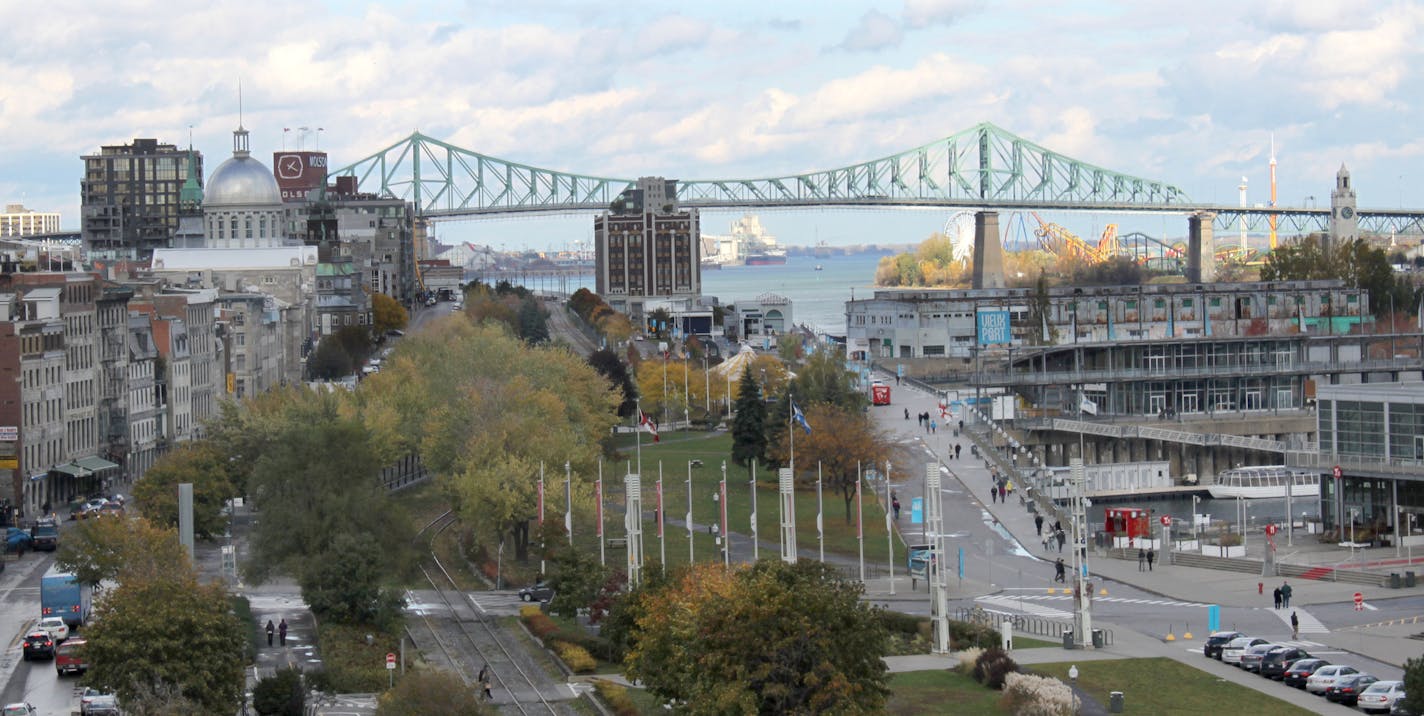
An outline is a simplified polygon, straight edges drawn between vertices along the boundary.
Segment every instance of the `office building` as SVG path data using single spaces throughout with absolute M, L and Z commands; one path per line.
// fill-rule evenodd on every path
M 178 228 L 182 188 L 191 173 L 202 179 L 202 154 L 141 137 L 130 144 L 103 146 L 98 154 L 83 156 L 84 174 L 81 183 L 81 221 L 83 242 L 89 257 L 99 259 L 146 259 L 154 249 L 169 247 Z
M 4 212 L 0 214 L 0 237 L 19 237 L 52 234 L 60 232 L 60 214 L 56 212 L 40 212 L 28 209 L 20 204 L 8 204 Z
M 594 219 L 596 255 L 596 291 L 615 309 L 628 315 L 637 326 L 644 322 L 648 303 L 672 299 L 696 299 L 701 295 L 700 232 L 698 212 L 694 209 L 680 210 L 677 203 L 677 181 L 656 177 L 639 178 L 637 186 L 624 191 L 609 210 Z

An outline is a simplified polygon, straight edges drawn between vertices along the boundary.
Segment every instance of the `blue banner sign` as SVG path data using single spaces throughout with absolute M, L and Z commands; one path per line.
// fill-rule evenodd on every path
M 1010 313 L 1006 310 L 981 310 L 976 313 L 978 341 L 979 345 L 1006 344 L 1011 343 L 1010 320 Z

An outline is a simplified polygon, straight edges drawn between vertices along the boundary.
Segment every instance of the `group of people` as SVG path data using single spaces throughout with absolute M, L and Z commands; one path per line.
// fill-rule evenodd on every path
M 996 466 L 991 469 L 991 475 L 993 482 L 991 489 L 991 501 L 996 502 L 1006 502 L 1008 496 L 1012 494 L 1014 487 L 1013 482 L 1007 478 L 999 474 Z
M 1051 550 L 1055 542 L 1059 553 L 1062 553 L 1063 547 L 1066 542 L 1066 534 L 1059 520 L 1055 520 L 1054 524 L 1045 531 L 1044 527 L 1045 521 L 1042 514 L 1036 514 L 1034 520 L 1035 526 L 1045 551 Z
M 268 645 L 273 646 L 274 631 L 279 632 L 280 636 L 280 645 L 285 647 L 288 630 L 288 625 L 284 618 L 281 618 L 279 626 L 275 627 L 272 621 L 269 619 L 265 627 Z
M 1275 609 L 1289 608 L 1292 591 L 1292 587 L 1287 582 L 1283 582 L 1283 584 L 1273 590 L 1274 604 Z
M 1154 562 L 1156 557 L 1154 549 L 1150 546 L 1146 549 L 1139 548 L 1138 555 L 1139 571 L 1152 571 Z

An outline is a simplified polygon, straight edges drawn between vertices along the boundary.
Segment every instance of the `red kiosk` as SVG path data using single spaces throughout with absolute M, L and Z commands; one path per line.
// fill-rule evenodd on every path
M 1105 511 L 1105 531 L 1108 539 L 1119 537 L 1133 539 L 1140 538 L 1151 539 L 1150 513 L 1147 509 L 1139 508 L 1123 508 L 1107 507 Z

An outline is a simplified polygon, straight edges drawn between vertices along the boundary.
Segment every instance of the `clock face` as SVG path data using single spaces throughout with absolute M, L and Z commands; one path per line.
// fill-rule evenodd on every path
M 1340 212 L 1341 217 L 1345 219 L 1351 219 L 1354 215 L 1354 210 L 1350 207 L 1343 207 Z

